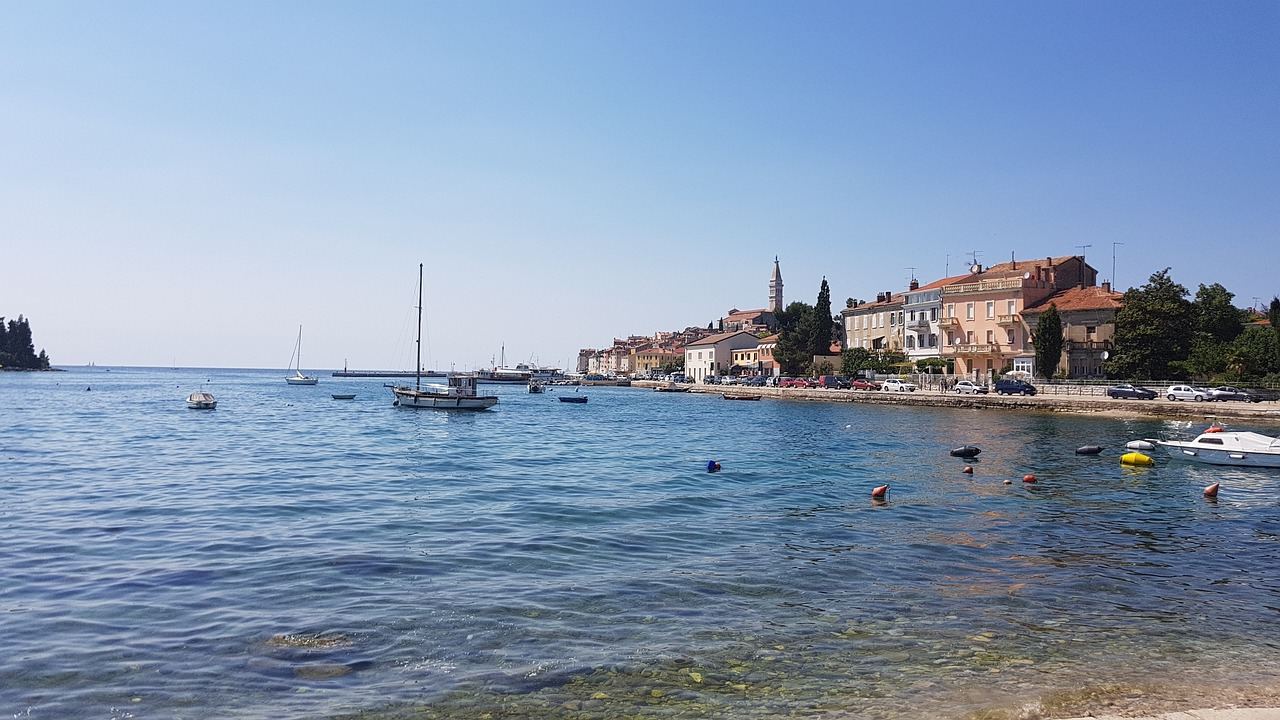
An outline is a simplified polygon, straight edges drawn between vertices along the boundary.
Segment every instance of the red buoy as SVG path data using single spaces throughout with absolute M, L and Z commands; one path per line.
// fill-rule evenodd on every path
M 1207 434 L 1212 433 L 1220 433 L 1224 431 L 1224 429 L 1221 425 L 1214 423 L 1216 424 L 1212 425 L 1203 432 Z
M 1023 483 L 1036 483 L 1038 478 L 1033 474 L 1026 474 L 1023 478 Z
M 973 470 L 972 466 L 965 466 L 962 471 L 962 473 L 967 474 L 973 474 Z
M 1216 498 L 1218 494 L 1220 486 L 1220 483 L 1216 482 L 1204 488 L 1203 493 L 1206 498 Z
M 874 499 L 884 499 L 886 496 L 890 486 L 886 484 L 873 488 L 870 496 Z

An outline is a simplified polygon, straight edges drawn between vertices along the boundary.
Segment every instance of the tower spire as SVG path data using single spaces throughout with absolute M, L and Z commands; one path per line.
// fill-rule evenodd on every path
M 773 312 L 780 312 L 783 308 L 783 284 L 778 257 L 776 255 L 774 266 L 769 284 L 769 298 L 768 309 Z

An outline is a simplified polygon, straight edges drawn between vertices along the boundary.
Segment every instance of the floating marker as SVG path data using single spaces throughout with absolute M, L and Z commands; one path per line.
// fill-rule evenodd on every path
M 1144 440 L 1137 440 L 1128 442 L 1125 447 L 1130 450 L 1150 451 L 1155 449 L 1155 445 L 1151 442 Z
M 706 467 L 706 472 L 711 473 L 719 472 L 721 469 L 721 464 L 713 460 L 708 460 Z
M 1031 484 L 1037 482 L 1037 477 L 1033 474 L 1026 474 L 1023 478 L 1023 482 Z
M 966 445 L 950 450 L 950 455 L 954 457 L 968 458 L 975 457 L 982 451 L 977 446 Z
M 1011 485 L 1012 484 L 1012 480 L 1008 479 L 1003 480 L 1003 484 L 1007 485 Z
M 1099 455 L 1103 449 L 1101 446 L 1091 445 L 1086 445 L 1076 449 L 1075 453 L 1078 455 Z
M 871 493 L 871 497 L 874 499 L 883 499 L 886 497 L 889 490 L 889 484 L 874 487 Z
M 962 469 L 962 473 L 967 474 L 973 474 L 973 470 L 972 466 L 967 465 Z
M 1206 498 L 1216 498 L 1220 488 L 1220 483 L 1216 482 L 1204 488 L 1203 493 Z
M 1122 455 L 1120 461 L 1122 465 L 1139 466 L 1149 466 L 1155 464 L 1151 457 L 1139 452 L 1130 452 Z

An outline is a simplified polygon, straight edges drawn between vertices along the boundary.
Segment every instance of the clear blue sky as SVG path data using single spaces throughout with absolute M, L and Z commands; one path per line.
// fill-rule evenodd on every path
M 417 261 L 427 260 L 428 357 L 434 366 L 486 364 L 505 341 L 508 359 L 556 362 L 621 335 L 707 323 L 731 307 L 762 307 L 774 254 L 781 256 L 788 299 L 812 300 L 825 273 L 836 302 L 904 286 L 911 265 L 925 282 L 957 269 L 975 248 L 985 261 L 1070 254 L 1082 243 L 1102 276 L 1110 276 L 1112 242 L 1120 242 L 1118 282 L 1125 287 L 1168 265 L 1184 285 L 1221 281 L 1245 304 L 1280 291 L 1280 2 L 584 2 L 334 3 L 7 3 L 0 26 L 0 239 L 6 266 L 0 286 L 0 314 L 30 316 L 38 343 L 61 363 L 285 366 L 299 322 L 306 326 L 305 365 L 383 367 L 409 363 Z

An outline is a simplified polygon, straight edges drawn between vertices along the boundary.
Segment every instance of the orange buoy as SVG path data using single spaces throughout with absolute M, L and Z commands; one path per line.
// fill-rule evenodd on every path
M 967 474 L 973 474 L 973 470 L 972 466 L 967 466 L 967 465 L 962 469 L 962 473 Z
M 1216 482 L 1204 488 L 1203 493 L 1206 498 L 1216 498 L 1220 488 L 1220 483 Z
M 1023 483 L 1036 483 L 1038 478 L 1033 474 L 1026 474 L 1023 478 Z
M 1220 425 L 1216 423 L 1205 429 L 1204 433 L 1220 433 L 1224 431 L 1224 428 Z
M 887 495 L 889 488 L 889 484 L 874 487 L 871 493 L 871 497 L 874 499 L 884 499 Z

